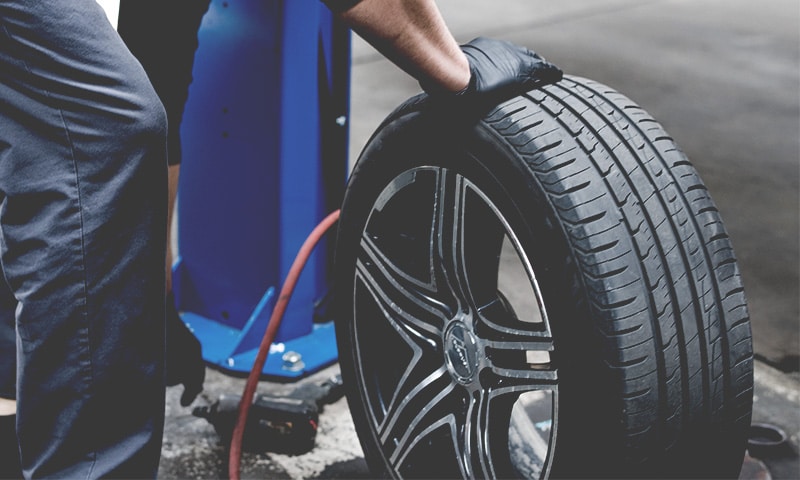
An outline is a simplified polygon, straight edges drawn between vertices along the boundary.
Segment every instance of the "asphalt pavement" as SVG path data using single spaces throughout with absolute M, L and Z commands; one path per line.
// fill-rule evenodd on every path
M 647 110 L 665 127 L 694 163 L 720 209 L 740 263 L 750 309 L 756 358 L 755 421 L 780 429 L 788 437 L 784 445 L 752 451 L 740 478 L 800 479 L 798 455 L 800 435 L 800 243 L 800 142 L 800 4 L 795 0 L 578 0 L 563 2 L 539 0 L 443 0 L 438 3 L 457 40 L 464 43 L 477 36 L 499 37 L 530 47 L 568 72 L 600 81 L 625 94 Z M 228 453 L 210 423 L 191 414 L 192 407 L 208 405 L 224 394 L 241 394 L 244 380 L 209 368 L 205 391 L 189 409 L 179 406 L 180 387 L 170 387 L 160 478 L 226 478 Z M 314 449 L 307 454 L 245 453 L 242 462 L 243 478 L 369 478 L 344 399 L 324 408 Z M 359 39 L 353 38 L 350 155 L 353 161 L 378 123 L 398 104 L 420 90 L 418 84 Z M 262 382 L 258 390 L 281 395 L 299 385 Z M 339 371 L 335 364 L 299 382 L 320 382 Z

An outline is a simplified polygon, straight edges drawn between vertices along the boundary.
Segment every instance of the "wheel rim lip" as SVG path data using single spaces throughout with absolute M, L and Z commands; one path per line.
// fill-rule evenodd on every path
M 468 391 L 474 391 L 478 383 L 478 378 L 481 368 L 479 349 L 485 347 L 485 340 L 475 333 L 471 326 L 473 322 L 469 313 L 457 314 L 447 322 L 441 340 L 443 352 L 441 364 L 450 374 L 456 383 Z M 546 476 L 551 464 L 555 441 L 555 433 L 557 429 L 557 388 L 554 386 L 551 392 L 552 409 L 551 430 L 548 449 L 541 475 Z M 495 213 L 498 221 L 505 227 L 506 233 L 515 240 L 518 256 L 522 249 L 510 226 L 497 207 L 483 192 L 472 184 Z M 549 327 L 541 294 L 530 266 L 529 258 L 525 257 L 524 261 L 531 273 L 531 280 L 537 303 Z M 368 384 L 360 371 L 361 379 L 362 399 L 374 423 L 376 423 L 374 412 L 383 407 L 374 404 L 363 390 L 363 385 Z M 358 321 L 358 301 L 354 296 L 354 344 L 356 348 L 357 364 L 362 361 L 359 345 L 360 341 L 356 333 Z M 392 200 L 383 197 L 383 192 L 374 204 L 383 206 Z M 373 204 L 365 223 L 365 235 L 371 218 L 376 209 Z M 441 167 L 418 167 L 414 169 L 434 169 L 448 170 Z M 462 341 L 460 347 L 453 340 L 457 337 Z M 471 366 L 466 365 L 464 361 L 471 362 Z

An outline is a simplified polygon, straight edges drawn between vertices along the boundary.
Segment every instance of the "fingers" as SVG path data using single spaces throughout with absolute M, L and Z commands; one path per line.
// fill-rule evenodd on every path
M 471 119 L 478 118 L 493 106 L 531 90 L 559 81 L 563 74 L 559 68 L 528 48 L 503 40 L 479 37 L 460 47 L 468 61 L 472 77 L 467 88 L 456 94 L 421 84 L 438 111 L 451 116 L 459 115 L 461 119 Z
M 563 73 L 561 69 L 554 65 L 543 60 L 530 64 L 530 71 L 528 72 L 528 76 L 531 82 L 537 86 L 542 86 L 555 83 L 559 81 L 563 78 Z
M 561 79 L 562 73 L 556 66 L 546 61 L 534 51 L 507 41 L 478 37 L 461 47 L 470 62 L 471 69 L 476 78 L 474 90 L 476 94 L 483 96 L 495 96 L 500 95 L 506 97 L 521 93 L 531 88 L 555 82 Z

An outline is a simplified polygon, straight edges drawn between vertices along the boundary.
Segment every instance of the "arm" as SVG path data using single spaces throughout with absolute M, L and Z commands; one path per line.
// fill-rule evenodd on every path
M 434 84 L 447 91 L 458 92 L 466 88 L 470 80 L 470 71 L 467 59 L 450 32 L 433 0 L 364 0 L 343 12 L 339 13 L 339 17 L 387 58 L 421 82 Z
M 435 96 L 456 99 L 462 105 L 488 105 L 538 87 L 559 81 L 562 77 L 561 70 L 532 51 L 505 41 L 479 37 L 460 47 L 446 25 L 434 0 L 323 0 L 340 18 L 386 57 L 419 81 L 424 90 Z

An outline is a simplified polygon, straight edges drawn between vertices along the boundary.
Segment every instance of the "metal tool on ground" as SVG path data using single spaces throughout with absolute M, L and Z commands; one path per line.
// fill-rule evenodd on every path
M 319 416 L 325 405 L 340 399 L 343 395 L 341 375 L 336 375 L 321 383 L 305 383 L 286 395 L 257 394 L 254 398 L 248 416 L 242 442 L 242 450 L 255 453 L 272 452 L 296 455 L 308 452 L 314 447 L 319 421 Z M 213 426 L 225 444 L 230 444 L 233 430 L 237 420 L 241 398 L 240 394 L 223 394 L 211 405 L 196 408 L 192 411 L 194 416 L 207 419 Z

